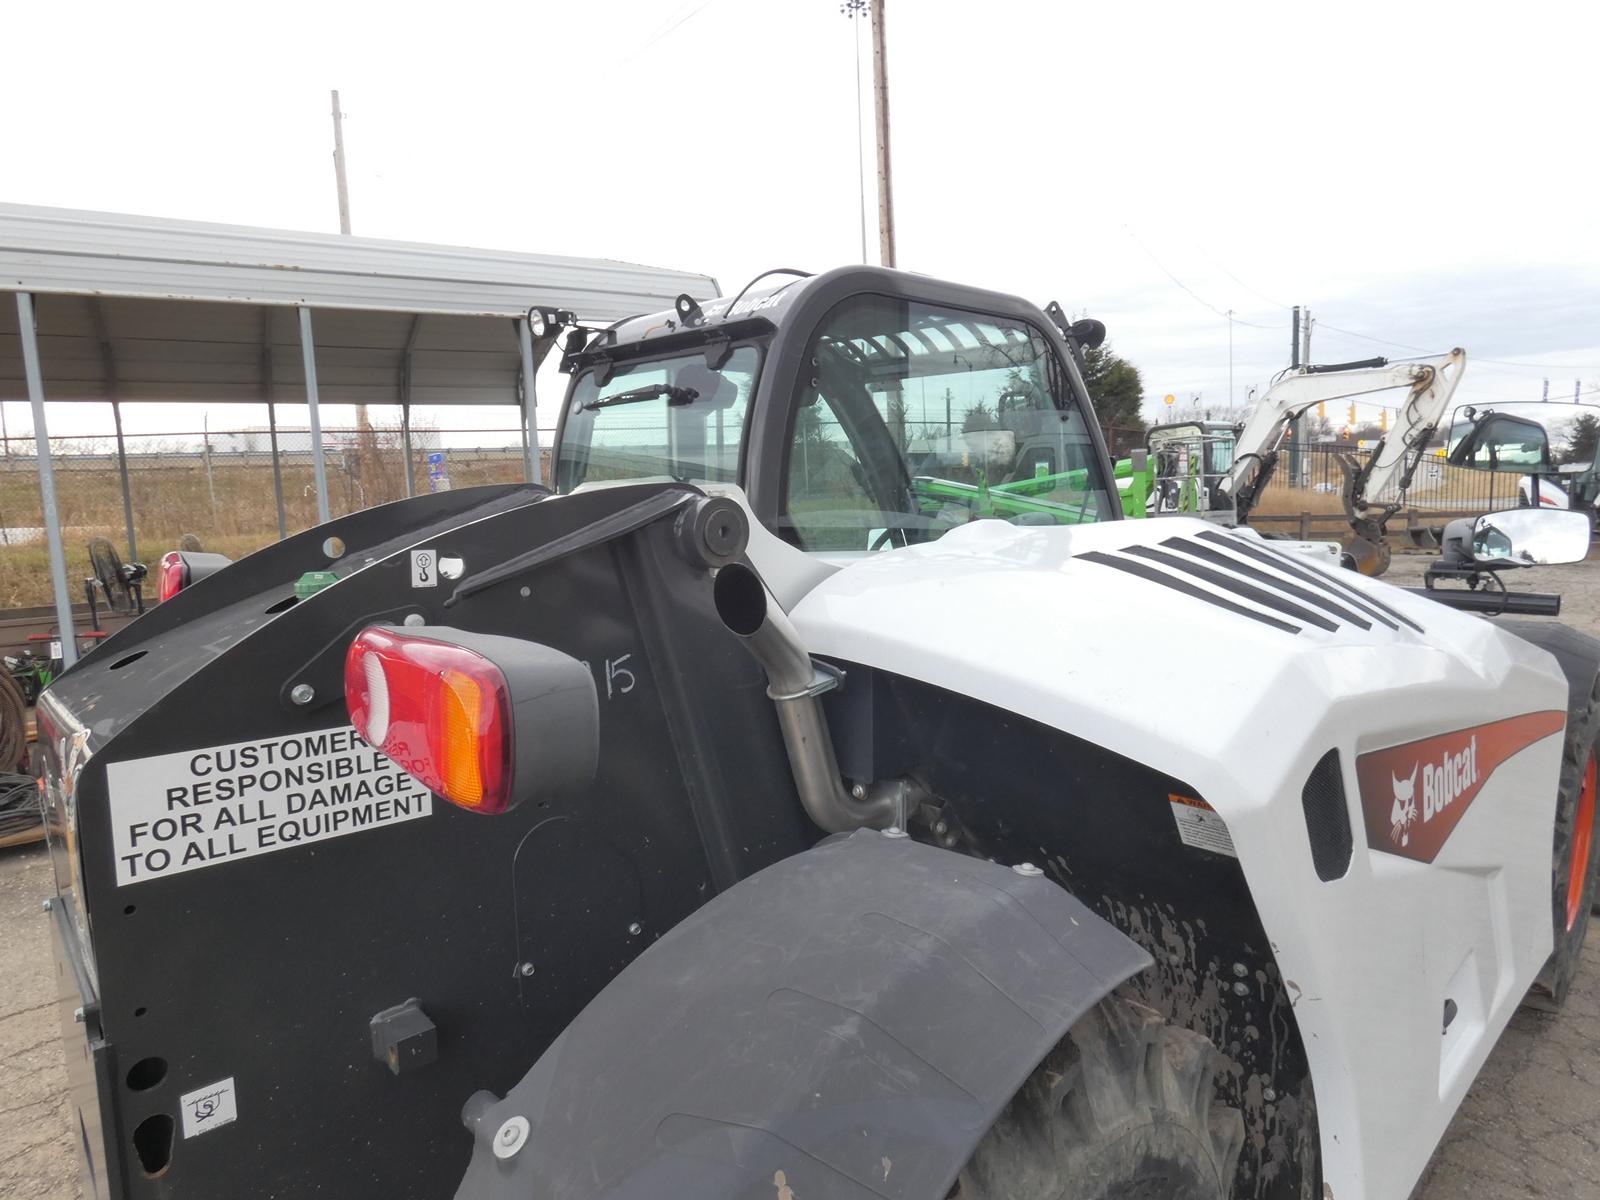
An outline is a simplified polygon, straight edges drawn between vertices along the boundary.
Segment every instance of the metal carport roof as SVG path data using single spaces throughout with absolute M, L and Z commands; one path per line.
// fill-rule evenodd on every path
M 264 402 L 308 404 L 320 518 L 328 518 L 318 402 L 399 403 L 408 420 L 412 403 L 521 404 L 528 442 L 528 478 L 537 480 L 539 452 L 532 403 L 536 369 L 554 341 L 533 339 L 524 315 L 533 304 L 570 310 L 589 324 L 667 308 L 684 291 L 701 300 L 719 294 L 709 276 L 605 260 L 485 250 L 0 203 L 0 292 L 14 292 L 16 303 L 0 305 L 0 401 L 26 399 L 32 404 L 59 625 L 69 664 L 75 650 L 44 408 L 44 400 L 111 401 L 127 496 L 119 406 L 122 401 Z
M 668 308 L 679 293 L 715 297 L 718 285 L 709 276 L 605 260 L 496 251 L 5 204 L 0 204 L 0 289 L 34 295 L 42 374 L 49 400 L 253 402 L 301 402 L 306 394 L 295 308 L 314 309 L 319 400 L 342 403 L 519 403 L 521 382 L 518 339 L 514 323 L 533 304 L 569 309 L 588 322 L 608 323 L 621 317 Z M 15 305 L 0 305 L 0 400 L 27 400 Z M 409 370 L 409 397 L 400 396 L 403 366 Z

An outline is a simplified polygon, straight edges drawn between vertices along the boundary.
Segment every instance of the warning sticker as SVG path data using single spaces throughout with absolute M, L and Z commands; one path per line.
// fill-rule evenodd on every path
M 1225 822 L 1209 804 L 1198 798 L 1169 793 L 1169 800 L 1180 840 L 1186 845 L 1231 857 L 1238 857 Z
M 427 816 L 433 811 L 431 793 L 388 758 L 368 747 L 349 725 L 307 733 L 181 752 L 110 764 L 107 778 L 118 886 L 123 886 Z
M 237 1112 L 234 1077 L 229 1078 L 182 1095 L 179 1102 L 182 1113 L 183 1137 L 190 1138 L 234 1122 L 237 1118 Z

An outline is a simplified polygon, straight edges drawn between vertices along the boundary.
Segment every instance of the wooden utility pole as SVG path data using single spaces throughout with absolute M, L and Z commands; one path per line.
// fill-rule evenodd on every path
M 339 93 L 336 89 L 331 91 L 334 140 L 334 160 L 341 235 L 351 235 L 351 228 L 345 154 L 342 132 L 342 115 L 339 99 Z M 359 403 L 356 407 L 357 430 L 364 434 L 369 432 L 371 428 L 367 406 Z
M 880 256 L 882 265 L 891 268 L 896 265 L 891 172 L 889 104 L 885 40 L 885 0 L 872 0 L 873 57 L 878 177 Z
M 351 227 L 344 147 L 342 133 L 342 115 L 340 107 L 338 90 L 332 90 L 332 112 L 334 136 L 334 158 L 340 227 L 340 233 L 348 236 L 351 232 Z

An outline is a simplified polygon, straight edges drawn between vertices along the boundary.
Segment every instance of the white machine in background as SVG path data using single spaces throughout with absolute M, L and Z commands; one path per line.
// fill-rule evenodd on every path
M 1381 575 L 1391 558 L 1385 535 L 1385 523 L 1400 507 L 1419 463 L 1439 427 L 1466 365 L 1466 352 L 1458 348 L 1440 357 L 1397 363 L 1376 359 L 1357 363 L 1307 366 L 1282 376 L 1258 402 L 1239 435 L 1231 471 L 1219 485 L 1220 492 L 1233 498 L 1237 522 L 1244 524 L 1275 470 L 1289 423 L 1319 403 L 1347 399 L 1400 388 L 1409 389 L 1394 427 L 1377 445 L 1364 463 L 1342 455 L 1345 479 L 1342 495 L 1346 515 L 1356 535 L 1350 551 L 1357 569 L 1368 575 Z M 1380 503 L 1372 499 L 1394 488 L 1398 499 Z

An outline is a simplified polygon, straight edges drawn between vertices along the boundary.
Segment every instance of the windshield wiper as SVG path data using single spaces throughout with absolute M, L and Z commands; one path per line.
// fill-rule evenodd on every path
M 671 406 L 690 404 L 700 396 L 698 389 L 664 384 L 651 384 L 587 402 L 580 406 L 585 411 L 594 411 L 606 407 L 637 402 L 665 396 Z

